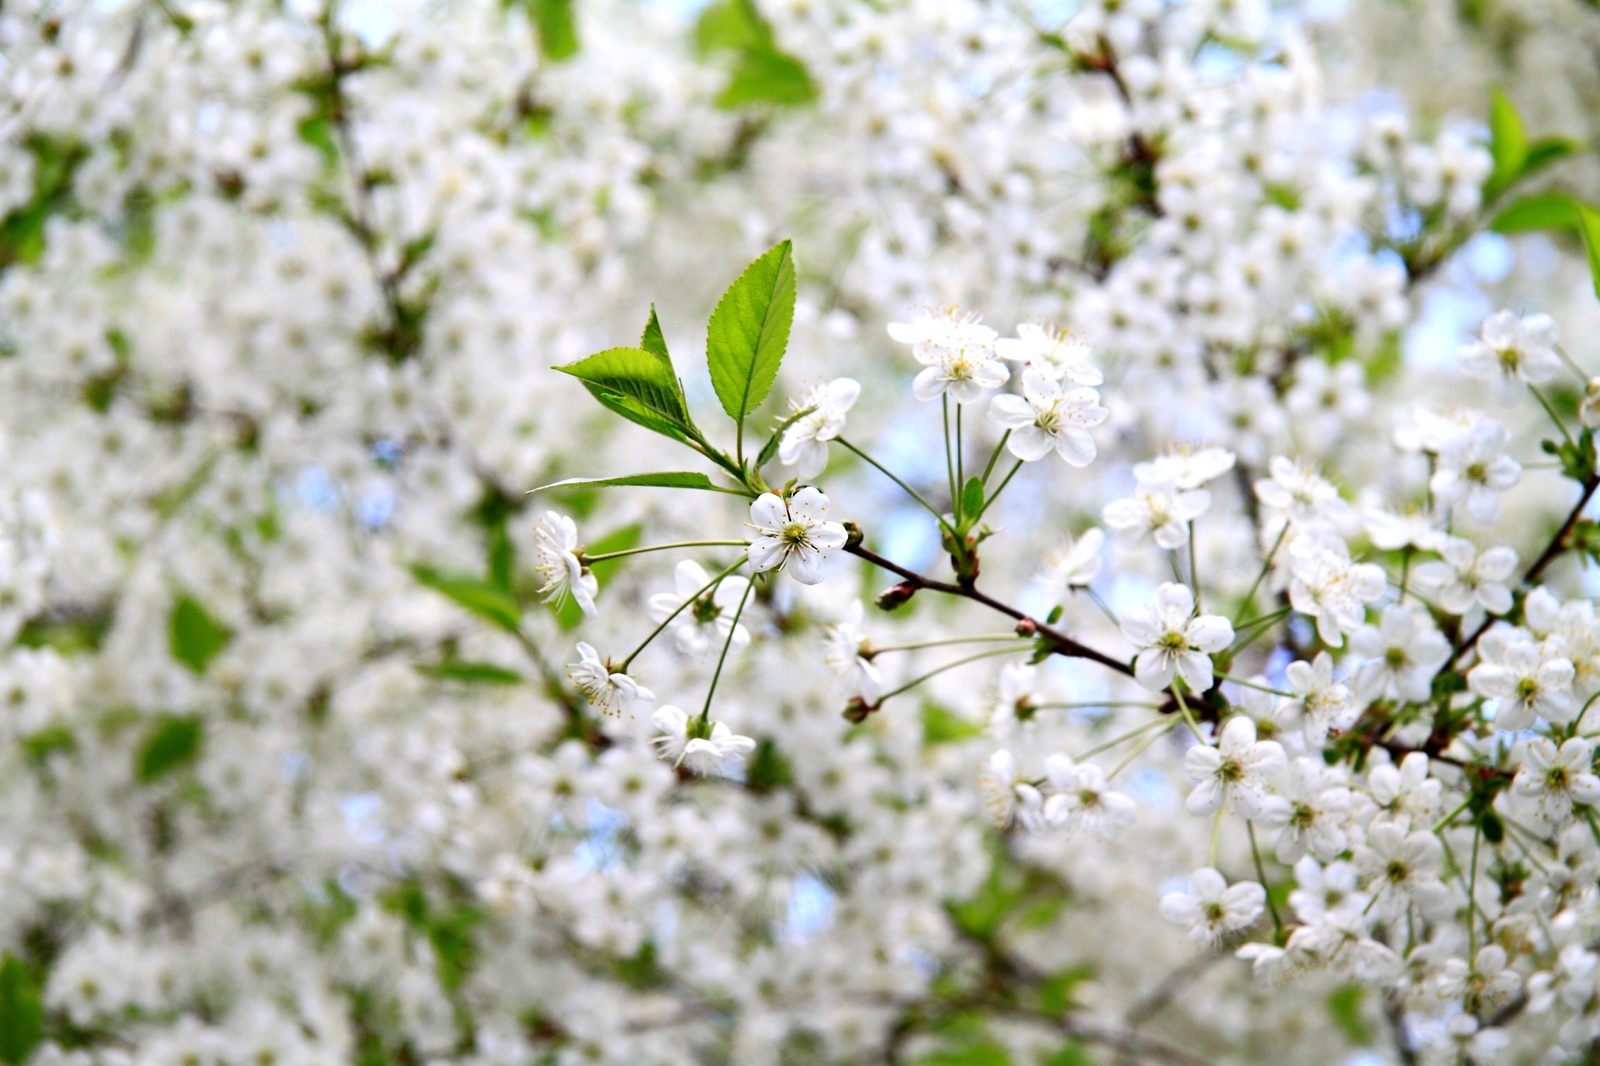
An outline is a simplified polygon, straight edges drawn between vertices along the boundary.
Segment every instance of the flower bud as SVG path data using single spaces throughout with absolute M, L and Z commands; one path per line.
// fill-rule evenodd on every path
M 1600 426 L 1600 377 L 1591 377 L 1587 383 L 1584 396 L 1579 407 L 1579 416 L 1585 428 L 1594 429 Z
M 887 611 L 892 611 L 908 602 L 917 591 L 918 587 L 914 582 L 906 581 L 892 586 L 879 595 L 876 601 L 878 608 Z

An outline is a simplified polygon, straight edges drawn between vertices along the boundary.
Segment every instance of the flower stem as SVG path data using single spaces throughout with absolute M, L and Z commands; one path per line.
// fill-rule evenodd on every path
M 713 697 L 734 636 L 737 631 L 738 623 L 754 585 L 753 581 L 747 583 L 731 622 L 728 635 L 724 642 L 706 697 L 699 720 L 703 723 L 709 720 L 709 712 Z
M 875 656 L 883 653 L 899 651 L 907 651 L 966 643 L 983 642 L 1014 642 L 1025 639 L 1013 633 L 960 636 L 886 645 L 875 645 L 870 648 L 871 655 Z
M 681 613 L 708 591 L 716 586 L 735 570 L 744 564 L 746 560 L 741 558 L 712 578 L 696 592 L 687 598 L 658 624 L 631 653 L 623 659 L 618 667 L 619 671 L 626 672 L 630 663 L 640 653 Z
M 1469 795 L 1463 802 L 1440 819 L 1433 825 L 1432 830 L 1435 834 L 1442 832 L 1459 814 L 1470 806 L 1473 797 Z
M 1121 624 L 1115 613 L 1099 594 L 1087 585 L 1083 588 L 1090 598 L 1111 622 L 1115 626 L 1120 629 Z
M 995 491 L 984 502 L 978 516 L 971 516 L 974 521 L 987 511 L 991 505 L 995 502 L 1024 464 L 1023 460 L 1018 459 Z
M 1006 429 L 986 465 L 982 479 L 983 485 L 987 484 L 998 460 L 1013 430 Z
M 890 698 L 901 694 L 939 674 L 975 661 L 1028 649 L 1033 646 L 1031 641 L 1012 647 L 998 648 L 976 653 L 942 665 L 921 675 L 882 695 L 875 704 L 879 706 Z
M 960 501 L 959 488 L 957 484 L 951 442 L 950 425 L 949 398 L 946 394 L 941 397 L 944 429 L 944 438 L 947 466 L 947 476 L 951 501 L 951 511 L 959 524 L 960 518 Z
M 1183 721 L 1187 724 L 1197 741 L 1204 745 L 1210 744 L 1200 730 L 1191 712 L 1183 695 L 1183 688 L 1181 684 L 1175 683 L 1171 690 L 1178 704 Z
M 1106 775 L 1108 782 L 1113 779 L 1139 755 L 1178 724 L 1180 720 L 1176 718 L 1170 718 L 1161 723 L 1165 727 L 1154 731 L 1125 755 Z
M 1294 693 L 1282 691 L 1268 686 L 1245 680 L 1225 673 L 1217 675 L 1224 680 L 1230 681 L 1243 687 L 1249 688 L 1287 698 L 1296 698 Z
M 1537 386 L 1529 384 L 1529 389 L 1552 420 L 1570 447 L 1576 445 L 1561 419 L 1548 400 Z
M 1165 717 L 1144 724 L 1111 740 L 1106 741 L 1087 750 L 1074 758 L 1079 762 L 1155 730 L 1169 731 L 1178 721 L 1170 717 Z
M 586 564 L 658 551 L 698 547 L 724 547 L 728 546 L 747 547 L 749 542 L 728 540 L 701 540 L 669 543 L 625 549 L 593 555 L 581 554 L 580 561 Z
M 1238 618 L 1253 605 L 1255 595 L 1270 569 L 1273 561 L 1285 539 L 1289 526 L 1286 521 L 1263 562 L 1262 566 L 1245 598 L 1241 603 L 1235 618 L 1235 629 L 1239 627 Z
M 944 520 L 942 514 L 917 491 L 874 459 L 842 437 L 837 437 L 837 442 L 882 473 L 936 517 L 943 526 Z
M 1261 884 L 1266 893 L 1266 904 L 1276 930 L 1281 937 L 1284 927 L 1280 916 L 1272 899 L 1271 892 L 1267 882 L 1263 863 L 1255 835 L 1252 821 L 1247 820 L 1246 825 L 1253 858 L 1256 871 Z

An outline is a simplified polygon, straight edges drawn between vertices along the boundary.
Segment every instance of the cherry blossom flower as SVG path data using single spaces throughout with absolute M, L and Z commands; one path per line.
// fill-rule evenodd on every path
M 791 413 L 810 412 L 799 416 L 784 432 L 779 444 L 778 457 L 783 466 L 798 466 L 797 472 L 802 479 L 811 479 L 821 474 L 827 465 L 828 442 L 842 435 L 846 422 L 846 415 L 859 397 L 861 385 L 851 378 L 839 378 L 811 387 L 798 398 L 789 401 Z
M 1499 546 L 1482 549 L 1461 537 L 1440 538 L 1434 547 L 1444 558 L 1416 566 L 1414 577 L 1420 588 L 1432 591 L 1440 608 L 1451 614 L 1462 615 L 1476 603 L 1493 615 L 1504 614 L 1512 608 L 1513 598 L 1507 580 L 1511 578 L 1518 562 L 1517 552 L 1508 547 Z
M 1158 691 L 1170 685 L 1176 673 L 1194 692 L 1203 693 L 1210 689 L 1214 679 L 1211 653 L 1223 650 L 1233 641 L 1234 631 L 1227 619 L 1216 615 L 1196 615 L 1193 593 L 1185 586 L 1167 582 L 1157 589 L 1155 605 L 1135 604 L 1124 613 L 1121 622 L 1122 634 L 1140 650 L 1134 661 L 1135 678 L 1146 689 Z
M 984 325 L 976 314 L 961 314 L 952 309 L 944 312 L 920 312 L 910 324 L 893 323 L 888 327 L 892 339 L 913 345 L 913 355 L 925 367 L 913 380 L 913 395 L 921 402 L 947 395 L 961 404 L 974 402 L 1009 380 L 1009 372 L 996 354 L 994 346 L 997 335 L 993 329 Z
M 1325 643 L 1333 647 L 1343 646 L 1344 632 L 1361 625 L 1365 618 L 1365 605 L 1379 599 L 1387 589 L 1387 580 L 1382 569 L 1375 564 L 1353 563 L 1343 539 L 1329 531 L 1314 531 L 1298 535 L 1289 544 L 1291 572 L 1290 599 L 1295 609 L 1316 619 L 1318 634 Z
M 1541 817 L 1552 823 L 1561 824 L 1571 817 L 1574 804 L 1600 804 L 1600 778 L 1593 771 L 1594 744 L 1587 739 L 1574 737 L 1563 742 L 1558 749 L 1554 741 L 1542 736 L 1527 740 L 1520 754 L 1520 767 L 1512 783 L 1512 790 L 1516 796 L 1533 804 Z
M 1466 514 L 1479 523 L 1494 522 L 1500 515 L 1499 493 L 1514 486 L 1520 479 L 1522 466 L 1505 453 L 1509 444 L 1509 434 L 1503 423 L 1492 419 L 1482 419 L 1469 429 L 1449 438 L 1438 451 L 1436 471 L 1430 480 L 1430 487 L 1438 499 L 1447 506 L 1459 506 Z
M 1227 934 L 1251 926 L 1263 913 L 1266 897 L 1265 889 L 1258 882 L 1246 881 L 1229 885 L 1224 877 L 1213 868 L 1203 867 L 1190 874 L 1186 893 L 1164 894 L 1159 903 L 1160 914 L 1168 921 L 1185 926 L 1188 939 L 1214 944 Z
M 1130 798 L 1109 788 L 1105 772 L 1092 763 L 1076 763 L 1064 754 L 1056 753 L 1046 759 L 1046 773 L 1052 790 L 1044 804 L 1044 817 L 1050 825 L 1072 831 L 1080 828 L 1097 837 L 1109 838 L 1116 829 L 1132 824 L 1136 817 L 1136 806 Z
M 1098 404 L 1098 396 L 1093 389 L 1080 387 L 1064 391 L 1058 382 L 1029 367 L 1022 375 L 1023 397 L 1006 394 L 995 396 L 989 408 L 989 420 L 1008 430 L 1007 449 L 1013 456 L 1026 462 L 1040 459 L 1053 450 L 1068 464 L 1077 467 L 1087 466 L 1096 456 L 1096 444 L 1087 430 L 1105 421 L 1109 412 Z
M 1425 614 L 1407 606 L 1392 604 L 1383 609 L 1378 626 L 1364 625 L 1353 634 L 1351 640 L 1351 655 L 1366 660 L 1353 674 L 1357 691 L 1365 701 L 1381 698 L 1408 702 L 1424 702 L 1430 697 L 1432 680 L 1451 655 L 1450 645 Z
M 659 733 L 652 741 L 664 759 L 702 776 L 714 774 L 729 776 L 742 764 L 742 759 L 756 748 L 756 743 L 753 739 L 731 733 L 725 723 L 706 721 L 698 717 L 691 717 L 675 705 L 661 705 L 653 714 L 652 721 Z
M 576 646 L 580 662 L 568 664 L 568 676 L 578 693 L 590 704 L 608 716 L 619 717 L 625 711 L 631 712 L 635 702 L 653 700 L 653 693 L 639 684 L 626 673 L 612 671 L 608 661 L 603 661 L 592 646 L 580 641 Z
M 1508 405 L 1516 399 L 1523 386 L 1544 384 L 1554 379 L 1562 366 L 1554 348 L 1558 333 L 1555 322 L 1549 315 L 1540 313 L 1521 317 L 1509 309 L 1502 309 L 1492 314 L 1481 324 L 1478 337 L 1460 349 L 1457 356 L 1461 372 L 1468 377 L 1489 380 L 1499 401 Z
M 1196 784 L 1186 799 L 1185 807 L 1190 814 L 1201 816 L 1215 813 L 1225 802 L 1232 812 L 1248 820 L 1283 809 L 1283 799 L 1271 795 L 1272 783 L 1286 767 L 1286 757 L 1281 745 L 1271 741 L 1257 741 L 1254 723 L 1243 715 L 1228 719 L 1215 746 L 1201 744 L 1189 749 L 1185 756 L 1185 773 Z
M 650 619 L 659 623 L 672 616 L 670 625 L 677 650 L 686 655 L 699 655 L 726 642 L 730 648 L 739 649 L 749 644 L 749 633 L 743 625 L 734 623 L 733 617 L 745 596 L 748 580 L 729 575 L 708 592 L 702 592 L 711 580 L 703 567 L 689 559 L 678 562 L 674 572 L 674 592 L 653 594 L 648 603 Z
M 1298 661 L 1290 663 L 1285 672 L 1288 688 L 1296 695 L 1302 714 L 1302 720 L 1307 746 L 1320 750 L 1330 729 L 1344 730 L 1353 725 L 1360 708 L 1354 704 L 1348 685 L 1333 681 L 1333 658 L 1324 650 L 1311 662 Z
M 861 601 L 853 599 L 843 618 L 825 628 L 823 654 L 824 662 L 832 672 L 839 676 L 847 689 L 870 704 L 876 702 L 882 691 L 881 673 L 875 662 L 863 653 L 870 645 L 862 630 L 864 611 Z
M 1384 763 L 1372 768 L 1367 775 L 1367 789 L 1376 808 L 1375 822 L 1395 825 L 1401 828 L 1420 828 L 1429 825 L 1441 806 L 1442 783 L 1429 775 L 1430 765 L 1428 756 L 1420 752 L 1406 754 L 1397 768 L 1393 763 Z
M 576 525 L 571 518 L 554 511 L 548 511 L 535 524 L 533 569 L 540 581 L 537 591 L 546 603 L 558 603 L 569 594 L 587 616 L 595 613 L 595 596 L 598 590 L 598 581 L 579 558 Z
M 1102 513 L 1104 524 L 1118 532 L 1117 544 L 1128 549 L 1140 547 L 1152 541 L 1161 548 L 1175 550 L 1187 544 L 1189 536 L 1188 523 L 1204 514 L 1211 506 L 1211 494 L 1204 489 L 1179 491 L 1174 482 L 1166 480 L 1138 481 L 1131 497 L 1113 501 L 1105 506 Z
M 1099 528 L 1091 527 L 1075 540 L 1068 538 L 1061 544 L 1047 553 L 1041 581 L 1046 599 L 1052 602 L 1059 602 L 1076 588 L 1087 588 L 1100 571 L 1103 564 L 1102 552 L 1105 534 Z
M 1025 323 L 1018 326 L 1016 338 L 1001 338 L 994 342 L 995 352 L 1003 359 L 1022 362 L 1026 367 L 1054 380 L 1081 386 L 1098 387 L 1104 379 L 1100 370 L 1087 362 L 1093 350 L 1088 343 L 1067 331 L 1037 323 Z
M 1018 779 L 1014 755 L 1008 750 L 1003 748 L 994 752 L 985 762 L 979 774 L 978 785 L 994 824 L 1003 829 L 1016 821 L 1030 832 L 1042 832 L 1047 826 L 1043 811 L 1044 797 L 1034 784 Z
M 1565 724 L 1576 711 L 1568 691 L 1574 678 L 1573 664 L 1556 650 L 1548 651 L 1511 627 L 1496 626 L 1480 638 L 1477 645 L 1480 661 L 1468 674 L 1468 684 L 1472 691 L 1486 699 L 1499 701 L 1493 721 L 1499 729 L 1515 731 L 1529 728 L 1540 718 L 1555 724 Z
M 1355 865 L 1363 880 L 1363 887 L 1372 897 L 1372 913 L 1379 918 L 1395 919 L 1403 917 L 1414 904 L 1426 915 L 1437 913 L 1449 902 L 1449 892 L 1438 877 L 1444 851 L 1438 837 L 1424 828 L 1410 833 L 1393 824 L 1377 824 L 1370 830 L 1366 843 L 1355 850 Z
M 829 501 L 820 490 L 807 485 L 787 500 L 773 493 L 763 493 L 750 506 L 750 524 L 758 533 L 746 551 L 754 571 L 763 572 L 788 566 L 795 579 L 806 584 L 817 584 L 825 578 L 824 564 L 831 552 L 844 546 L 847 536 L 842 524 L 825 520 Z

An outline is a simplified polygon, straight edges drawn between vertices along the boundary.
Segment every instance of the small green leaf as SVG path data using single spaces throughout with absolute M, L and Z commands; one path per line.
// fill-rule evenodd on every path
M 1044 1061 L 1044 1066 L 1094 1066 L 1095 1061 L 1081 1042 L 1074 1041 L 1061 1048 Z
M 721 491 L 705 474 L 696 472 L 662 472 L 621 476 L 601 479 L 571 478 L 530 489 L 530 494 L 552 489 L 586 486 L 591 487 L 659 487 Z
M 983 509 L 985 497 L 985 491 L 982 479 L 976 476 L 969 478 L 963 487 L 961 505 L 963 516 L 970 521 L 980 515 Z
M 737 422 L 741 422 L 766 396 L 772 387 L 790 335 L 797 289 L 791 243 L 785 239 L 751 263 L 723 295 L 711 317 L 708 329 L 708 364 L 713 385 L 723 408 Z
M 794 783 L 793 769 L 788 761 L 770 738 L 763 738 L 758 743 L 756 750 L 746 764 L 745 787 L 754 792 L 765 793 Z
M 0 1061 L 15 1066 L 19 1066 L 26 1061 L 43 1038 L 44 1014 L 38 985 L 21 959 L 8 953 L 0 964 Z
M 510 632 L 518 632 L 522 612 L 517 602 L 503 589 L 494 584 L 469 575 L 452 575 L 443 573 L 423 564 L 411 566 L 412 575 L 422 584 L 442 594 L 471 612 Z
M 1509 100 L 1497 86 L 1491 89 L 1491 100 L 1489 121 L 1491 137 L 1490 149 L 1493 161 L 1493 169 L 1485 187 L 1486 193 L 1491 197 L 1508 188 L 1522 173 L 1527 162 L 1528 144 L 1523 123 Z
M 573 0 L 529 0 L 529 13 L 537 28 L 541 52 L 550 61 L 559 62 L 575 55 L 579 49 Z
M 1574 230 L 1578 225 L 1573 198 L 1561 193 L 1538 193 L 1515 200 L 1497 214 L 1488 227 L 1497 233 L 1512 234 L 1541 230 Z
M 957 1048 L 937 1051 L 919 1060 L 917 1066 L 1013 1066 L 1013 1060 L 1004 1046 L 989 1040 Z
M 670 356 L 654 305 L 652 303 L 649 319 L 640 339 L 640 349 L 658 358 L 671 372 L 672 366 Z
M 1335 989 L 1328 997 L 1327 1003 L 1330 1015 L 1349 1041 L 1359 1047 L 1372 1043 L 1373 1034 L 1367 1022 L 1363 1008 L 1365 997 L 1365 988 L 1358 984 L 1348 984 Z
M 437 664 L 419 664 L 414 667 L 418 673 L 431 678 L 464 682 L 509 685 L 521 683 L 525 680 L 519 673 L 491 664 L 478 662 L 451 661 Z
M 630 420 L 679 441 L 698 436 L 688 412 L 681 386 L 670 364 L 659 355 L 636 348 L 614 348 L 594 354 L 578 362 L 554 368 L 580 379 L 603 405 Z
M 147 736 L 138 753 L 135 766 L 136 775 L 139 781 L 149 783 L 195 760 L 199 753 L 202 737 L 202 723 L 199 718 L 187 716 L 166 716 L 159 720 Z
M 775 50 L 753 50 L 743 52 L 735 63 L 730 81 L 716 101 L 718 107 L 729 110 L 760 103 L 794 106 L 810 103 L 817 97 L 817 90 L 805 66 L 796 58 Z
M 1491 809 L 1485 809 L 1479 817 L 1479 824 L 1482 830 L 1484 840 L 1489 844 L 1498 845 L 1503 841 L 1505 833 L 1504 824 L 1498 814 Z
M 210 662 L 224 649 L 231 639 L 231 633 L 211 616 L 199 602 L 187 595 L 182 595 L 174 604 L 169 621 L 169 647 L 174 657 L 198 674 L 204 673 Z
M 51 755 L 58 753 L 70 753 L 77 750 L 78 746 L 76 736 L 72 729 L 65 725 L 54 725 L 25 736 L 19 743 L 24 754 L 29 761 L 38 764 L 46 763 Z
M 1600 211 L 1588 204 L 1575 202 L 1575 211 L 1580 232 L 1583 238 L 1596 294 L 1600 298 Z
M 1076 1006 L 1074 997 L 1077 986 L 1094 977 L 1094 968 L 1086 964 L 1080 964 L 1050 975 L 1039 986 L 1039 1006 L 1042 1013 L 1052 1016 L 1062 1015 Z
M 1548 136 L 1537 139 L 1529 144 L 1522 172 L 1523 177 L 1529 175 L 1583 149 L 1582 143 L 1572 138 L 1557 136 Z
M 757 469 L 767 464 L 777 455 L 784 435 L 788 429 L 801 419 L 815 411 L 816 407 L 809 407 L 796 412 L 781 422 L 774 430 L 760 452 L 756 464 Z
M 924 704 L 922 709 L 923 741 L 925 746 L 964 740 L 982 735 L 983 727 L 938 704 L 930 702 Z

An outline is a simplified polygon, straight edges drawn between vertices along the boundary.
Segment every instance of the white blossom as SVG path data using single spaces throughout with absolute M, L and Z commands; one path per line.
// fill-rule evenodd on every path
M 847 539 L 844 527 L 839 523 L 826 520 L 828 500 L 818 489 L 807 485 L 787 500 L 773 493 L 764 493 L 750 505 L 750 525 L 758 533 L 746 550 L 753 569 L 762 572 L 781 568 L 788 564 L 790 574 L 804 584 L 818 584 L 825 576 L 825 563 L 831 552 L 843 547 Z
M 853 379 L 841 377 L 809 388 L 798 398 L 789 400 L 791 414 L 799 416 L 785 429 L 779 444 L 778 457 L 784 466 L 797 466 L 801 479 L 815 478 L 822 473 L 827 463 L 828 442 L 840 436 L 845 426 L 847 413 L 859 398 L 860 384 Z
M 1077 467 L 1087 466 L 1096 455 L 1096 446 L 1088 430 L 1106 420 L 1108 413 L 1098 402 L 1098 396 L 1092 388 L 1080 387 L 1064 391 L 1059 382 L 1029 367 L 1022 375 L 1023 397 L 1003 393 L 993 398 L 989 410 L 989 420 L 1009 431 L 1007 450 L 1022 461 L 1035 461 L 1054 451 L 1068 464 Z
M 1139 684 L 1153 692 L 1171 685 L 1175 673 L 1193 692 L 1204 693 L 1211 688 L 1213 677 L 1211 654 L 1225 649 L 1233 641 L 1234 631 L 1227 619 L 1216 615 L 1196 615 L 1193 593 L 1185 586 L 1167 582 L 1157 589 L 1155 605 L 1135 604 L 1124 612 L 1121 622 L 1122 634 L 1139 649 L 1134 662 L 1134 671 Z
M 1263 913 L 1266 896 L 1264 888 L 1258 882 L 1248 881 L 1229 884 L 1217 870 L 1205 866 L 1189 874 L 1187 892 L 1163 895 L 1160 902 L 1160 913 L 1166 920 L 1186 927 L 1186 934 L 1190 940 L 1214 943 L 1226 935 L 1252 925 Z

